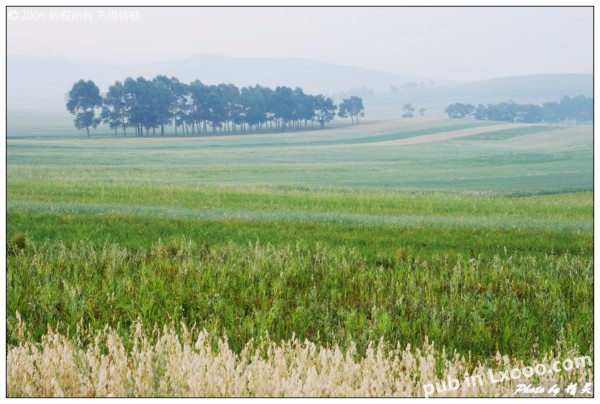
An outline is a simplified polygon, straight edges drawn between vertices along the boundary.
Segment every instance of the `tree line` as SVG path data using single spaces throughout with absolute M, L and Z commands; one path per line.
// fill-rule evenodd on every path
M 274 90 L 260 85 L 239 88 L 232 84 L 207 85 L 196 79 L 188 84 L 180 82 L 177 78 L 159 75 L 150 81 L 140 76 L 136 79 L 129 77 L 122 82 L 117 81 L 109 87 L 105 95 L 101 96 L 99 89 L 93 81 L 78 80 L 68 94 L 67 109 L 74 117 L 75 128 L 86 130 L 88 137 L 90 127 L 95 128 L 101 123 L 106 123 L 117 134 L 120 130 L 125 137 L 130 127 L 136 136 L 155 135 L 159 128 L 161 136 L 165 134 L 165 126 L 172 126 L 175 134 L 196 134 L 221 131 L 252 131 L 268 129 L 283 130 L 317 124 L 322 128 L 337 115 L 342 118 L 349 118 L 358 124 L 358 116 L 364 116 L 362 98 L 354 96 L 343 100 L 338 108 L 330 98 L 321 94 L 313 95 L 307 94 L 299 87 L 278 86 Z
M 450 105 L 445 109 L 445 113 L 451 118 L 461 118 L 472 117 L 479 120 L 501 121 L 531 123 L 545 122 L 552 123 L 562 122 L 593 123 L 593 99 L 581 95 L 573 98 L 565 96 L 558 102 L 547 102 L 541 105 L 527 104 L 518 104 L 511 101 L 495 104 L 489 104 L 486 106 L 479 104 L 477 108 L 471 104 L 455 103 Z

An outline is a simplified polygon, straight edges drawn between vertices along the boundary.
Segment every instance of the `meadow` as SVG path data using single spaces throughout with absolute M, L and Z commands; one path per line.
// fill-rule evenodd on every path
M 206 136 L 127 138 L 101 133 L 87 139 L 65 135 L 7 137 L 7 289 L 8 395 L 15 396 L 73 395 L 78 396 L 237 396 L 241 395 L 330 396 L 423 396 L 422 384 L 442 380 L 450 375 L 545 362 L 551 359 L 593 354 L 593 127 L 582 125 L 531 125 L 452 120 L 415 119 L 377 122 L 312 131 Z M 591 369 L 538 379 L 542 382 L 593 382 Z M 449 395 L 514 395 L 514 385 L 504 384 L 488 389 L 464 389 Z M 184 361 L 200 374 L 194 383 L 177 373 Z M 220 365 L 230 370 L 213 379 Z

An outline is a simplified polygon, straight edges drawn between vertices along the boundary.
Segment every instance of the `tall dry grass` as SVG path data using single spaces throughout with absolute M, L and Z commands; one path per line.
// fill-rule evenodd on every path
M 515 396 L 516 384 L 523 383 L 548 387 L 556 383 L 561 389 L 559 396 L 570 395 L 563 392 L 569 383 L 578 383 L 579 391 L 587 383 L 594 382 L 591 365 L 555 374 L 501 383 L 492 383 L 488 376 L 489 368 L 497 372 L 541 363 L 549 367 L 554 361 L 581 356 L 575 350 L 567 351 L 558 344 L 556 350 L 526 361 L 498 354 L 485 362 L 473 364 L 469 358 L 459 353 L 449 354 L 425 340 L 421 348 L 389 344 L 382 341 L 370 345 L 363 356 L 352 347 L 344 352 L 336 345 L 327 348 L 293 338 L 287 341 L 276 342 L 267 337 L 258 341 L 250 340 L 239 355 L 231 351 L 226 338 L 219 339 L 217 347 L 212 346 L 207 331 L 196 333 L 183 326 L 180 332 L 165 328 L 148 333 L 139 322 L 132 331 L 132 346 L 128 349 L 116 331 L 109 327 L 96 333 L 92 344 L 84 346 L 78 336 L 68 337 L 50 330 L 37 344 L 25 339 L 26 327 L 21 320 L 18 325 L 19 343 L 8 348 L 7 365 L 7 396 L 144 397 L 154 396 L 231 397 L 247 396 L 324 397 L 359 397 L 424 396 L 423 384 L 441 384 L 451 378 L 462 380 L 465 374 L 482 376 L 483 383 L 469 386 L 461 382 L 460 388 L 443 393 L 436 392 L 434 396 Z

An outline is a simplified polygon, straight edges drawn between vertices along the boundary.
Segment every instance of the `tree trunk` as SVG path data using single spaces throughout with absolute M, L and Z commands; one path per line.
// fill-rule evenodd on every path
M 86 127 L 87 137 L 90 138 L 90 134 L 89 127 Z
M 164 136 L 164 124 L 161 124 L 161 136 Z
M 357 113 L 356 118 L 356 124 L 358 125 L 359 124 L 358 115 Z

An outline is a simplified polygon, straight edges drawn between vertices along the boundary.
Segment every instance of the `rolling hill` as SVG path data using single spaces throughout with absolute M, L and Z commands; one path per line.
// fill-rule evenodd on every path
M 474 105 L 496 103 L 512 100 L 517 103 L 530 103 L 539 105 L 548 101 L 557 101 L 564 96 L 572 96 L 583 95 L 587 97 L 593 97 L 593 74 L 545 74 L 507 77 L 442 86 L 420 90 L 402 91 L 395 94 L 389 92 L 377 94 L 365 101 L 366 114 L 372 118 L 382 118 L 400 116 L 403 105 L 409 103 L 418 109 L 422 107 L 427 110 L 426 115 L 431 116 L 442 116 L 445 108 L 450 104 L 455 102 L 470 103 Z

